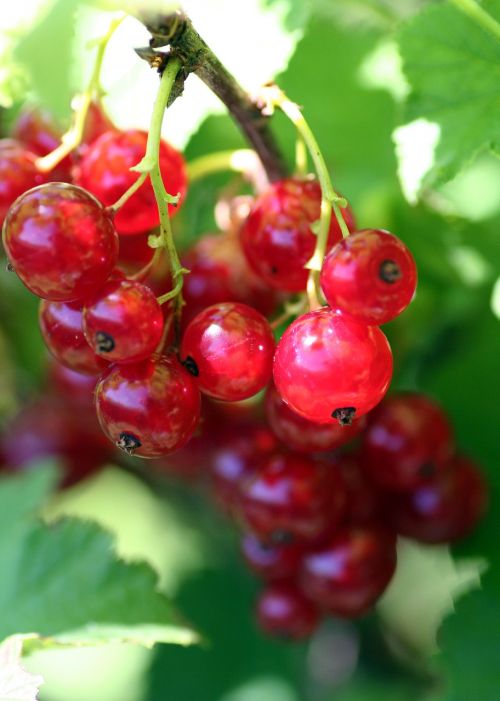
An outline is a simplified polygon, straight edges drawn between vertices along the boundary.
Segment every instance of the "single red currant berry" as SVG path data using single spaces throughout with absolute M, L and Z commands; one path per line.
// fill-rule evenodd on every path
M 296 451 L 306 453 L 322 452 L 335 450 L 356 437 L 364 427 L 364 419 L 354 420 L 351 425 L 343 425 L 337 422 L 326 424 L 321 424 L 310 421 L 292 410 L 283 400 L 274 386 L 270 386 L 266 392 L 265 403 L 266 416 L 270 426 L 278 438 L 289 448 Z
M 370 411 L 382 398 L 388 389 L 392 374 L 392 355 L 388 341 L 378 327 L 369 327 L 349 317 L 345 317 L 327 308 L 321 308 L 300 317 L 293 322 L 284 333 L 276 348 L 273 371 L 276 388 L 283 399 L 294 410 L 312 422 L 350 424 L 354 418 L 358 418 Z
M 83 311 L 83 330 L 88 343 L 99 356 L 112 362 L 135 362 L 146 358 L 154 353 L 161 341 L 164 323 L 162 310 L 152 290 L 142 283 L 131 280 L 115 280 L 107 283 L 96 293 L 86 301 Z
M 264 540 L 276 542 L 286 542 L 294 539 L 305 541 L 312 541 L 316 540 L 341 520 L 345 506 L 345 490 L 338 472 L 323 463 L 318 462 L 304 455 L 290 453 L 278 452 L 262 459 L 253 473 L 241 485 L 241 509 L 243 517 L 249 528 Z
M 106 206 L 114 204 L 137 180 L 139 174 L 129 169 L 138 164 L 146 153 L 148 132 L 137 130 L 122 131 L 112 130 L 103 134 L 87 148 L 75 173 L 75 182 L 90 191 Z M 115 216 L 115 224 L 119 234 L 137 234 L 153 228 L 159 224 L 159 214 L 151 182 L 147 180 L 122 207 Z M 184 162 L 181 154 L 165 141 L 160 141 L 159 161 L 162 177 L 168 192 L 173 195 L 180 193 L 181 197 L 177 208 L 185 195 L 187 184 L 187 179 Z M 169 205 L 170 216 L 177 211 L 173 205 Z
M 82 327 L 82 302 L 57 302 L 42 300 L 39 309 L 39 323 L 43 338 L 48 349 L 56 359 L 66 367 L 79 373 L 95 375 L 108 368 L 108 363 L 97 355 L 86 341 Z
M 285 543 L 279 544 L 273 544 L 264 542 L 252 533 L 248 533 L 243 536 L 241 543 L 241 551 L 245 562 L 249 569 L 259 576 L 266 580 L 287 579 L 292 577 L 297 573 L 303 550 L 294 543 L 290 544 Z
M 257 602 L 256 610 L 257 620 L 262 630 L 267 634 L 288 640 L 296 640 L 310 637 L 317 625 L 319 617 L 316 609 L 292 583 L 286 582 L 272 583 L 262 592 Z
M 401 313 L 410 303 L 414 295 L 417 282 L 417 274 L 415 262 L 409 250 L 400 239 L 386 231 L 374 229 L 367 229 L 355 232 L 335 245 L 327 255 L 323 263 L 320 279 L 321 287 L 329 306 L 353 317 L 364 323 L 372 325 L 385 324 Z
M 384 513 L 384 502 L 381 492 L 367 477 L 361 466 L 361 457 L 355 452 L 333 457 L 332 466 L 340 472 L 347 496 L 346 503 L 346 512 L 344 518 L 344 524 L 356 526 L 365 526 L 382 520 Z
M 373 482 L 386 489 L 403 490 L 412 489 L 446 469 L 454 450 L 453 434 L 449 421 L 441 408 L 430 398 L 420 394 L 402 393 L 387 398 L 368 418 L 367 428 L 363 438 L 363 457 L 362 466 Z
M 277 292 L 266 285 L 251 269 L 242 251 L 238 236 L 233 233 L 203 235 L 182 258 L 183 266 L 190 270 L 190 274 L 184 279 L 183 295 L 186 305 L 183 311 L 183 322 L 187 324 L 198 313 L 207 307 L 220 302 L 238 302 L 246 304 L 256 309 L 266 316 L 272 313 L 277 304 Z
M 487 489 L 483 476 L 475 464 L 463 456 L 455 457 L 448 470 L 421 486 L 412 491 L 392 497 L 389 502 L 389 522 L 402 535 L 424 543 L 449 543 L 462 538 L 470 533 L 484 514 L 487 503 Z
M 384 529 L 371 526 L 364 528 L 356 527 L 343 530 L 336 533 L 327 544 L 305 555 L 302 563 L 301 582 L 302 588 L 307 597 L 320 607 L 337 616 L 352 618 L 362 615 L 370 609 L 381 595 L 392 578 L 396 565 L 396 537 Z
M 22 110 L 13 128 L 13 136 L 37 156 L 44 156 L 56 149 L 61 144 L 62 131 L 55 122 L 52 115 L 48 111 L 36 106 L 32 106 Z M 71 182 L 71 171 L 73 163 L 73 153 L 66 157 L 42 180 L 32 186 L 39 184 L 45 180 Z
M 254 420 L 242 420 L 225 418 L 216 426 L 211 427 L 214 443 L 214 449 L 209 458 L 209 465 L 211 473 L 214 491 L 218 502 L 227 514 L 234 517 L 238 517 L 241 483 L 253 473 L 261 457 L 271 453 L 278 448 L 277 440 L 268 427 Z
M 102 285 L 112 272 L 118 256 L 118 238 L 111 219 L 102 206 L 91 194 L 76 186 L 63 183 L 49 183 L 28 191 L 16 200 L 9 211 L 3 227 L 3 242 L 11 264 L 22 281 L 32 292 L 42 298 L 57 301 L 71 301 L 84 298 Z
M 251 397 L 265 387 L 271 377 L 274 346 L 274 338 L 269 323 L 260 313 L 246 305 L 234 303 L 226 303 L 211 306 L 199 313 L 191 322 L 185 331 L 181 346 L 181 356 L 186 366 L 196 377 L 201 391 L 210 396 L 227 401 L 236 401 Z
M 240 233 L 243 249 L 252 268 L 267 284 L 278 289 L 290 292 L 303 291 L 306 287 L 308 272 L 304 267 L 313 254 L 317 239 L 310 226 L 320 218 L 321 190 L 319 183 L 315 180 L 309 179 L 288 178 L 271 184 L 268 190 L 256 198 L 249 215 L 243 225 Z M 327 246 L 331 246 L 342 238 L 340 228 L 335 217 L 332 217 Z M 354 217 L 349 208 L 341 210 L 349 229 L 354 228 Z
M 0 141 L 0 224 L 4 221 L 10 207 L 16 199 L 27 190 L 43 183 L 46 179 L 44 175 L 37 170 L 36 163 L 36 156 L 23 148 L 21 144 L 14 141 L 5 139 Z
M 96 386 L 96 407 L 99 421 L 104 432 L 112 442 L 130 455 L 149 458 L 162 456 L 181 448 L 192 435 L 198 422 L 200 411 L 200 395 L 195 381 L 173 355 L 152 357 L 139 363 L 112 366 Z

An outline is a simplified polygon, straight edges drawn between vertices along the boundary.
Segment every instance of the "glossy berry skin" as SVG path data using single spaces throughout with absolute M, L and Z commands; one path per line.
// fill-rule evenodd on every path
M 49 183 L 28 191 L 16 200 L 9 211 L 3 227 L 3 242 L 11 264 L 24 284 L 37 296 L 54 301 L 71 301 L 84 298 L 103 285 L 116 264 L 118 252 L 118 238 L 111 219 L 102 206 L 91 194 L 76 186 L 63 183 Z
M 265 387 L 271 378 L 274 346 L 274 338 L 269 323 L 260 313 L 246 305 L 234 303 L 224 303 L 209 307 L 198 314 L 187 327 L 182 340 L 181 355 L 183 362 L 188 363 L 196 376 L 201 391 L 214 398 L 227 401 L 236 401 L 251 397 Z
M 300 579 L 302 589 L 308 598 L 326 611 L 339 617 L 354 618 L 366 613 L 375 603 L 381 595 L 392 578 L 396 565 L 396 537 L 381 527 L 352 527 L 336 532 L 327 543 L 305 555 L 302 564 Z
M 347 423 L 366 414 L 381 400 L 388 388 L 392 374 L 392 354 L 388 341 L 378 327 L 369 327 L 351 318 L 343 316 L 328 308 L 321 308 L 300 317 L 293 322 L 284 333 L 276 348 L 273 372 L 275 386 L 285 402 L 295 411 L 311 421 L 319 423 Z
M 289 292 L 297 292 L 305 290 L 308 272 L 304 267 L 312 256 L 317 239 L 310 226 L 320 218 L 321 189 L 317 180 L 307 179 L 289 178 L 271 184 L 265 192 L 256 198 L 249 215 L 243 225 L 240 233 L 243 250 L 250 264 L 257 274 L 270 286 Z M 342 235 L 336 219 L 332 216 L 328 240 L 328 247 L 341 240 Z M 349 229 L 354 228 L 354 219 L 350 209 L 342 210 Z
M 345 490 L 338 473 L 327 466 L 303 455 L 281 452 L 277 452 L 262 459 L 254 473 L 241 483 L 241 511 L 248 528 L 265 541 L 280 542 L 289 542 L 293 540 L 309 542 L 316 540 L 332 527 L 340 521 L 345 507 Z
M 303 550 L 295 544 L 277 544 L 265 543 L 252 533 L 246 533 L 241 540 L 241 550 L 243 557 L 245 563 L 253 573 L 266 580 L 271 580 L 288 579 L 294 576 L 298 570 Z
M 139 234 L 124 236 L 120 236 L 119 245 L 118 266 L 128 273 L 136 273 L 150 262 L 154 254 L 154 249 L 148 245 L 149 232 Z
M 97 355 L 111 362 L 135 362 L 146 358 L 154 353 L 161 341 L 164 323 L 162 310 L 152 290 L 140 282 L 125 279 L 109 281 L 96 293 L 86 301 L 83 311 L 83 330 L 88 343 Z
M 4 221 L 10 207 L 16 199 L 26 191 L 45 182 L 46 178 L 36 167 L 36 156 L 31 152 L 25 149 L 21 144 L 11 140 L 0 140 L 0 223 Z
M 363 436 L 363 468 L 372 481 L 385 489 L 396 490 L 410 490 L 446 469 L 454 450 L 452 428 L 443 410 L 431 399 L 421 394 L 411 393 L 400 393 L 389 397 L 368 416 L 367 428 Z
M 401 535 L 425 543 L 434 544 L 441 543 L 446 544 L 462 538 L 470 533 L 484 514 L 487 503 L 487 489 L 484 478 L 475 464 L 464 456 L 456 456 L 448 470 L 427 483 L 409 492 L 392 497 L 389 502 L 389 522 Z
M 112 366 L 96 387 L 96 406 L 98 418 L 104 432 L 113 443 L 131 455 L 149 458 L 160 457 L 181 448 L 192 435 L 198 422 L 200 411 L 200 394 L 194 380 L 173 355 L 152 357 L 139 363 Z
M 409 250 L 400 239 L 386 231 L 374 229 L 366 229 L 355 232 L 335 245 L 325 257 L 320 276 L 321 287 L 329 306 L 370 325 L 379 325 L 387 323 L 400 314 L 410 303 L 415 293 L 417 281 L 417 272 L 415 262 Z
M 220 302 L 237 302 L 246 304 L 256 309 L 266 316 L 272 313 L 277 304 L 277 292 L 262 281 L 250 267 L 242 251 L 238 236 L 233 233 L 219 233 L 221 234 L 204 235 L 183 256 L 182 263 L 191 273 L 184 278 L 183 295 L 186 305 L 183 309 L 183 322 L 188 323 L 198 313 L 207 307 Z
M 298 452 L 305 453 L 325 452 L 335 450 L 352 440 L 360 433 L 364 425 L 364 419 L 356 420 L 350 425 L 342 425 L 337 422 L 326 424 L 321 424 L 310 421 L 292 410 L 283 400 L 275 387 L 271 385 L 267 389 L 265 399 L 265 410 L 267 419 L 271 428 L 277 437 L 289 448 Z
M 82 302 L 57 302 L 42 300 L 39 309 L 39 322 L 42 335 L 47 348 L 58 361 L 71 370 L 88 375 L 96 375 L 108 367 L 108 363 L 97 355 L 86 341 L 82 327 Z
M 287 582 L 277 582 L 269 585 L 261 593 L 256 604 L 256 615 L 259 626 L 266 634 L 288 640 L 297 640 L 310 637 L 317 625 L 319 617 L 317 610 L 311 602 L 306 599 L 296 586 Z
M 75 173 L 75 182 L 90 191 L 106 206 L 113 205 L 137 179 L 139 174 L 129 169 L 138 164 L 145 155 L 147 143 L 147 132 L 139 130 L 119 131 L 113 130 L 104 133 L 87 148 Z M 153 228 L 159 224 L 159 216 L 156 201 L 149 178 L 115 215 L 115 224 L 119 234 L 137 234 Z M 172 195 L 181 194 L 181 202 L 186 192 L 187 180 L 184 161 L 180 153 L 166 142 L 160 141 L 160 168 L 167 191 Z M 176 208 L 169 204 L 169 212 L 171 216 L 175 214 Z

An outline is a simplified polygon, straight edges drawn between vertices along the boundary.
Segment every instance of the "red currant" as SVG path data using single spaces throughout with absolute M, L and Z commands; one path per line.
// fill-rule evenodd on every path
M 328 308 L 321 308 L 300 317 L 293 322 L 285 332 L 277 346 L 274 361 L 274 381 L 279 394 L 292 409 L 311 421 L 321 423 L 349 423 L 365 414 L 379 402 L 387 391 L 392 375 L 392 354 L 387 339 L 378 327 L 368 327 L 351 318 L 342 316 Z
M 94 411 L 93 399 L 95 387 L 97 382 L 97 377 L 95 376 L 74 371 L 53 359 L 49 366 L 48 379 L 49 388 L 68 405 L 83 406 L 90 408 Z
M 465 457 L 457 456 L 447 471 L 425 484 L 408 493 L 395 495 L 389 502 L 389 520 L 398 532 L 407 537 L 426 543 L 447 543 L 460 539 L 469 534 L 485 512 L 487 501 L 487 489 L 484 479 L 476 465 Z
M 149 458 L 162 456 L 181 448 L 193 433 L 198 422 L 200 411 L 200 394 L 195 382 L 174 356 L 155 356 L 136 364 L 113 365 L 96 387 L 96 408 L 101 427 L 109 439 L 128 454 Z
M 185 331 L 181 346 L 181 353 L 184 363 L 197 378 L 201 391 L 210 396 L 227 401 L 238 401 L 252 396 L 265 387 L 271 376 L 274 345 L 274 338 L 268 322 L 260 313 L 246 305 L 234 303 L 226 303 L 211 306 L 199 313 L 191 322 Z
M 53 458 L 60 462 L 62 469 L 61 486 L 67 487 L 83 479 L 95 471 L 108 460 L 110 452 L 108 444 L 98 426 L 94 412 L 91 407 L 79 407 L 77 416 L 73 406 L 51 396 L 45 396 L 24 407 L 10 424 L 4 434 L 2 448 L 9 471 L 22 471 L 35 467 L 41 461 L 48 458 Z
M 4 221 L 10 207 L 16 199 L 27 190 L 43 183 L 46 179 L 44 175 L 37 170 L 36 163 L 36 156 L 23 148 L 21 144 L 14 141 L 5 139 L 0 141 L 0 223 Z
M 113 362 L 133 362 L 144 359 L 153 354 L 161 341 L 164 322 L 162 310 L 152 290 L 142 283 L 131 280 L 114 280 L 107 283 L 96 293 L 86 301 L 83 311 L 83 330 L 88 343 L 100 357 Z
M 243 536 L 241 543 L 241 549 L 245 563 L 256 574 L 266 580 L 287 579 L 295 575 L 298 569 L 302 553 L 302 549 L 295 544 L 272 544 L 261 541 L 258 537 L 251 533 L 248 533 Z
M 371 483 L 360 466 L 361 460 L 357 453 L 351 453 L 334 457 L 332 466 L 340 472 L 345 488 L 347 496 L 347 506 L 344 520 L 346 524 L 357 526 L 370 524 L 381 520 L 383 513 L 383 498 L 378 488 Z
M 292 539 L 307 541 L 314 541 L 324 534 L 328 529 L 340 521 L 345 507 L 345 491 L 338 472 L 306 456 L 292 453 L 277 452 L 262 459 L 255 470 L 241 485 L 241 508 L 243 516 L 250 529 L 266 541 L 283 542 Z
M 42 300 L 39 309 L 39 322 L 43 338 L 48 349 L 57 360 L 65 366 L 79 373 L 95 375 L 107 368 L 108 363 L 97 355 L 87 342 L 84 336 L 82 326 L 82 302 L 57 302 Z
M 453 453 L 454 447 L 452 430 L 448 420 L 442 409 L 431 399 L 421 394 L 401 393 L 387 398 L 368 418 L 368 424 L 363 440 L 363 458 L 362 467 L 374 482 L 387 489 L 406 490 L 413 488 L 446 468 Z
M 142 233 L 133 235 L 121 236 L 119 242 L 118 266 L 131 273 L 135 273 L 150 262 L 154 254 L 154 250 L 148 244 L 149 233 Z
M 283 400 L 273 385 L 266 391 L 265 404 L 266 416 L 270 426 L 278 438 L 288 447 L 293 450 L 306 453 L 323 452 L 337 449 L 357 436 L 364 426 L 364 419 L 354 420 L 351 425 L 342 425 L 337 422 L 329 424 L 321 424 L 310 421 L 293 411 Z
M 285 639 L 297 640 L 309 637 L 314 631 L 318 622 L 318 613 L 316 609 L 293 584 L 286 582 L 272 583 L 262 592 L 257 602 L 256 613 L 259 625 L 265 633 Z
M 265 315 L 272 313 L 277 303 L 277 293 L 264 284 L 249 266 L 243 253 L 237 236 L 232 233 L 204 235 L 183 257 L 183 265 L 191 272 L 184 280 L 183 295 L 186 305 L 183 311 L 183 322 L 189 322 L 198 313 L 208 306 L 223 302 L 238 302 L 246 304 L 256 309 Z
M 148 134 L 144 131 L 132 130 L 122 132 L 114 130 L 103 134 L 87 148 L 75 173 L 75 182 L 90 191 L 106 206 L 113 205 L 136 180 L 140 175 L 129 169 L 139 163 L 145 154 Z M 119 234 L 138 234 L 159 225 L 158 208 L 151 183 L 148 179 L 115 215 L 115 224 Z M 159 158 L 161 172 L 167 191 L 173 195 L 180 193 L 182 201 L 186 191 L 187 179 L 184 162 L 180 153 L 166 142 L 161 140 Z M 169 205 L 169 211 L 172 216 L 177 211 L 173 205 Z
M 242 246 L 250 264 L 258 275 L 270 286 L 290 292 L 304 291 L 307 282 L 308 272 L 304 267 L 312 256 L 317 239 L 310 226 L 320 218 L 321 188 L 316 180 L 301 180 L 297 178 L 290 178 L 270 184 L 269 189 L 256 198 L 250 213 L 241 230 Z M 328 243 L 329 247 L 341 239 L 342 235 L 336 219 L 332 217 L 329 233 Z M 349 208 L 342 210 L 349 229 L 354 228 L 354 218 Z
M 367 229 L 355 232 L 335 245 L 327 255 L 323 263 L 320 279 L 321 287 L 329 306 L 353 317 L 364 323 L 372 325 L 385 324 L 401 313 L 410 303 L 415 292 L 417 280 L 417 274 L 415 262 L 410 252 L 401 240 L 386 231 L 374 229 Z
M 350 618 L 357 617 L 367 612 L 381 595 L 392 578 L 396 565 L 396 538 L 384 529 L 371 526 L 366 528 L 354 527 L 337 532 L 327 544 L 314 551 L 307 553 L 303 559 L 301 577 L 302 589 L 309 599 L 333 615 Z
M 118 238 L 111 219 L 102 206 L 91 194 L 76 186 L 63 183 L 49 183 L 30 190 L 16 200 L 9 211 L 3 229 L 3 241 L 11 264 L 22 281 L 33 293 L 43 298 L 56 301 L 71 301 L 84 298 L 102 285 L 109 276 L 115 265 L 118 253 Z
M 29 150 L 38 155 L 43 156 L 56 149 L 60 144 L 62 135 L 52 116 L 48 111 L 36 106 L 30 106 L 22 110 L 13 128 L 12 134 L 14 138 L 23 143 Z

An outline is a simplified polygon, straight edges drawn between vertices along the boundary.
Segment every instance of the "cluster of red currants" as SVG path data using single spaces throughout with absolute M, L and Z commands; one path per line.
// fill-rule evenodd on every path
M 178 348 L 172 340 L 172 304 L 158 304 L 158 283 L 151 265 L 127 276 L 131 261 L 148 263 L 147 232 L 160 223 L 152 185 L 146 181 L 116 213 L 113 205 L 137 179 L 131 169 L 145 153 L 147 133 L 114 129 L 94 105 L 84 144 L 51 174 L 39 173 L 37 157 L 54 148 L 46 122 L 35 112 L 23 117 L 14 136 L 0 147 L 0 212 L 5 215 L 3 241 L 12 268 L 31 291 L 40 297 L 40 325 L 45 343 L 57 362 L 53 377 L 76 397 L 93 394 L 100 426 L 111 442 L 132 456 L 167 459 L 157 465 L 181 471 L 209 463 L 216 493 L 226 510 L 244 527 L 243 552 L 248 565 L 268 582 L 258 604 L 258 619 L 266 631 L 294 639 L 310 635 L 323 612 L 352 618 L 368 611 L 384 591 L 396 567 L 396 534 L 431 543 L 449 542 L 468 533 L 485 508 L 485 487 L 479 472 L 468 460 L 455 456 L 451 429 L 441 409 L 423 395 L 395 395 L 381 402 L 392 377 L 392 353 L 380 327 L 406 309 L 416 291 L 416 266 L 407 246 L 389 232 L 373 229 L 357 230 L 349 207 L 340 211 L 351 234 L 344 239 L 336 216 L 331 221 L 316 296 L 323 295 L 327 303 L 297 317 L 276 343 L 268 318 L 289 293 L 304 294 L 311 278 L 305 267 L 316 249 L 315 222 L 320 218 L 321 188 L 314 178 L 289 178 L 272 184 L 249 203 L 244 198 L 229 212 L 224 233 L 202 237 L 182 259 L 190 274 L 185 278 L 181 341 Z M 182 156 L 164 141 L 160 145 L 160 169 L 168 191 L 185 197 L 187 181 Z M 252 406 L 264 406 L 265 417 L 249 416 L 238 402 L 257 396 Z M 22 429 L 6 440 L 14 463 Z M 172 284 L 168 266 L 159 287 L 164 293 Z M 267 388 L 264 400 L 257 398 Z

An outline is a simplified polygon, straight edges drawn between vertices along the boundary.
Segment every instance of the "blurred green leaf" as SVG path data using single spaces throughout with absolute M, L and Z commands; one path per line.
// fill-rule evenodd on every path
M 20 477 L 3 479 L 0 483 L 0 609 L 0 639 L 16 634 L 34 633 L 40 637 L 29 640 L 29 649 L 54 645 L 78 645 L 121 640 L 149 647 L 158 641 L 187 645 L 196 642 L 197 635 L 180 620 L 166 597 L 158 592 L 156 573 L 144 563 L 126 564 L 114 555 L 112 537 L 94 524 L 68 519 L 46 527 L 34 515 L 47 495 L 54 476 L 51 471 L 36 469 Z
M 497 116 L 500 110 L 500 41 L 472 19 L 448 2 L 429 4 L 399 32 L 398 39 L 403 61 L 403 68 L 411 87 L 406 108 L 406 120 L 410 122 L 423 117 L 439 126 L 439 140 L 426 179 L 426 183 L 439 184 L 450 179 L 482 149 L 490 148 L 497 152 L 500 150 L 500 129 Z M 498 21 L 500 20 L 500 3 L 496 0 L 482 3 L 482 8 Z

